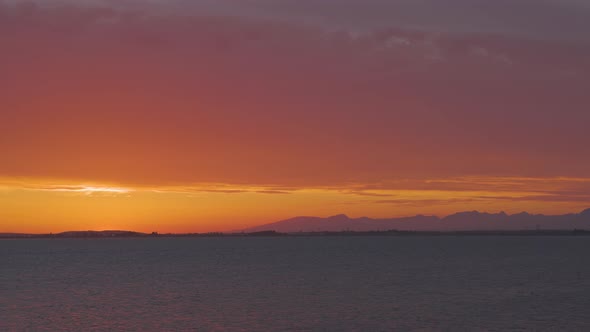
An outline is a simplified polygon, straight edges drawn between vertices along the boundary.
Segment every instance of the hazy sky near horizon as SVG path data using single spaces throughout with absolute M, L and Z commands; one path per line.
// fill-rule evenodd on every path
M 590 68 L 590 2 L 579 0 L 413 0 L 208 0 L 198 1 L 70 0 L 0 1 L 0 231 L 56 231 L 70 229 L 129 228 L 148 231 L 199 231 L 235 229 L 301 214 L 326 215 L 344 213 L 377 217 L 410 215 L 417 213 L 442 215 L 462 210 L 554 213 L 575 212 L 590 205 Z

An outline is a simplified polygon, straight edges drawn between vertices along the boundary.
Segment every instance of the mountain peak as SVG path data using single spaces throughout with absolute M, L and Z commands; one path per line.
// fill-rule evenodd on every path
M 580 213 L 581 214 L 579 215 L 586 216 L 590 217 L 590 208 L 589 208 L 585 210 Z
M 335 220 L 346 220 L 351 219 L 345 214 L 340 214 L 332 216 L 331 216 L 326 219 Z

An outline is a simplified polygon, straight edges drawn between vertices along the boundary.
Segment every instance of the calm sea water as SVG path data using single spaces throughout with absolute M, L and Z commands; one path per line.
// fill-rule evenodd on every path
M 206 238 L 7 240 L 0 240 L 0 330 L 32 330 L 76 331 L 89 330 L 315 331 L 500 330 L 590 331 L 590 237 L 303 237 L 299 238 Z

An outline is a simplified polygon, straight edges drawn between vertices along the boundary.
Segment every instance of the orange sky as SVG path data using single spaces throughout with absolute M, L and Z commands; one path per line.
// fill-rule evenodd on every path
M 588 8 L 569 1 L 539 3 L 527 24 L 515 21 L 509 3 L 491 5 L 483 26 L 476 10 L 460 19 L 442 9 L 436 17 L 424 14 L 437 3 L 426 1 L 414 9 L 376 1 L 366 0 L 356 16 L 345 10 L 357 0 L 335 2 L 305 0 L 306 6 L 290 3 L 284 7 L 222 0 L 191 5 L 177 1 L 118 7 L 107 1 L 49 1 L 0 3 L 0 232 L 53 232 L 88 229 L 126 229 L 150 232 L 196 232 L 233 230 L 300 215 L 326 216 L 343 213 L 353 216 L 388 217 L 427 214 L 443 215 L 465 210 L 547 213 L 576 212 L 590 206 L 590 94 L 590 43 L 569 23 L 547 19 L 546 13 L 575 11 L 590 18 Z M 321 16 L 311 16 L 310 8 L 329 10 Z
M 40 180 L 31 178 L 7 179 L 0 183 L 0 218 L 5 221 L 2 225 L 2 232 L 54 232 L 85 229 L 101 230 L 108 229 L 129 229 L 147 232 L 198 232 L 238 230 L 250 226 L 284 219 L 296 215 L 328 216 L 340 211 L 354 217 L 369 215 L 373 217 L 389 217 L 413 215 L 423 213 L 445 215 L 458 211 L 478 209 L 488 211 L 503 211 L 515 213 L 525 210 L 551 214 L 582 210 L 588 206 L 588 195 L 579 192 L 590 185 L 590 179 L 544 178 L 477 178 L 473 177 L 442 180 L 403 181 L 384 184 L 350 184 L 340 187 L 296 188 L 283 188 L 274 186 L 260 187 L 214 184 L 204 184 L 192 186 L 166 186 L 156 187 L 107 185 L 87 182 L 71 182 Z

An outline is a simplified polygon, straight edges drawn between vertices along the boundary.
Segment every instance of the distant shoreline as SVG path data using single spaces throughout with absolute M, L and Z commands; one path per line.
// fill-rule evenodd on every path
M 240 237 L 257 236 L 261 237 L 336 236 L 569 236 L 590 235 L 590 208 L 580 212 L 558 215 L 537 215 L 524 212 L 510 215 L 503 212 L 493 213 L 474 211 L 459 212 L 445 217 L 418 215 L 411 217 L 376 219 L 365 217 L 351 218 L 344 214 L 327 217 L 319 217 L 301 216 L 272 223 L 244 229 L 235 229 L 224 232 L 192 233 L 147 233 L 115 229 L 99 231 L 94 230 L 72 231 L 44 234 L 35 234 L 0 232 L 0 239 L 77 238 L 138 238 L 161 237 Z
M 331 232 L 301 232 L 283 233 L 272 231 L 266 231 L 246 233 L 190 233 L 178 234 L 170 233 L 166 234 L 134 232 L 130 231 L 93 231 L 67 232 L 52 234 L 31 234 L 9 233 L 0 233 L 0 239 L 102 239 L 125 238 L 185 238 L 238 237 L 355 237 L 378 236 L 590 236 L 590 230 L 579 230 L 513 230 L 503 231 L 499 230 L 487 231 L 399 231 L 395 230 L 385 231 L 375 231 L 357 232 L 353 231 Z

